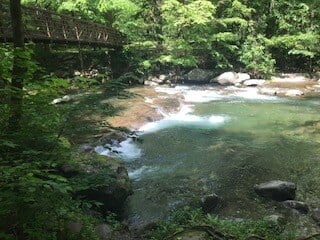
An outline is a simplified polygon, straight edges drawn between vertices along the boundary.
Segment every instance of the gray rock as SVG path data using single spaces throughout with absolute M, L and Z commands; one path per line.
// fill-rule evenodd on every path
M 295 198 L 296 186 L 294 183 L 285 181 L 276 180 L 272 181 L 253 186 L 256 193 L 260 196 L 278 201 L 292 200 Z
M 207 213 L 212 213 L 220 206 L 222 202 L 222 198 L 218 196 L 215 194 L 209 194 L 211 195 L 204 196 L 201 200 L 201 206 L 204 212 Z
M 304 95 L 304 92 L 300 90 L 296 90 L 293 89 L 289 90 L 285 93 L 285 96 L 291 97 L 295 97 Z
M 265 84 L 266 82 L 266 80 L 262 79 L 249 79 L 251 80 L 247 80 L 243 82 L 243 85 L 248 86 L 261 86 Z
M 314 221 L 319 225 L 320 225 L 320 209 L 318 208 L 314 209 L 313 208 L 311 216 Z
M 125 133 L 121 131 L 111 131 L 107 133 L 103 135 L 104 136 L 100 139 L 99 140 L 97 145 L 103 145 L 103 146 L 108 144 L 112 146 L 116 143 L 119 143 L 126 140 L 128 138 L 128 134 Z
M 58 104 L 70 102 L 72 99 L 72 97 L 68 95 L 66 95 L 61 98 L 54 99 L 51 103 L 52 104 Z
M 112 230 L 111 226 L 110 226 L 107 224 L 99 224 L 99 225 L 95 227 L 95 232 L 99 239 L 102 240 L 107 240 L 111 239 L 113 230 Z
M 307 214 L 309 212 L 309 208 L 307 204 L 303 202 L 292 200 L 287 200 L 283 202 L 283 205 L 287 208 L 289 208 L 294 209 L 300 212 L 300 213 Z
M 157 77 L 151 77 L 149 80 L 152 82 L 159 84 L 163 84 L 164 80 L 161 79 Z
M 159 76 L 159 80 L 162 82 L 166 81 L 168 77 L 166 75 L 162 74 L 160 75 Z
M 220 84 L 221 85 L 233 85 L 237 83 L 237 73 L 235 72 L 227 72 L 223 73 L 212 80 L 211 81 L 211 82 L 215 82 Z
M 201 69 L 197 69 L 199 68 L 191 70 L 189 73 L 188 72 L 185 76 L 185 82 L 188 83 L 201 83 L 199 84 L 209 83 L 213 76 L 214 75 L 212 71 Z
M 247 80 L 250 80 L 251 78 L 249 74 L 245 73 L 237 73 L 237 77 L 236 82 L 238 83 L 242 83 Z
M 144 85 L 149 86 L 158 86 L 159 84 L 155 82 L 151 81 L 144 81 Z

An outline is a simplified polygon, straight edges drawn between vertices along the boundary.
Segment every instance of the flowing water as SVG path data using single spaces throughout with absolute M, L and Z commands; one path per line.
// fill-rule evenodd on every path
M 292 181 L 297 184 L 297 199 L 305 201 L 312 207 L 320 207 L 320 124 L 315 121 L 320 121 L 320 101 L 316 100 L 286 99 L 259 95 L 255 89 L 207 89 L 182 87 L 174 89 L 158 89 L 158 91 L 165 91 L 169 94 L 179 94 L 184 96 L 185 104 L 179 113 L 165 115 L 163 120 L 142 126 L 141 142 L 133 142 L 129 140 L 122 144 L 122 157 L 128 168 L 130 176 L 133 182 L 134 194 L 129 198 L 126 213 L 132 227 L 137 228 L 162 218 L 171 210 L 186 205 L 199 206 L 199 201 L 203 196 L 214 193 L 223 198 L 223 204 L 216 213 L 227 217 L 256 219 L 268 215 L 280 213 L 284 211 L 280 205 L 274 202 L 261 199 L 253 192 L 253 186 L 258 183 L 276 179 Z M 294 215 L 291 219 L 297 219 L 304 226 L 300 216 Z

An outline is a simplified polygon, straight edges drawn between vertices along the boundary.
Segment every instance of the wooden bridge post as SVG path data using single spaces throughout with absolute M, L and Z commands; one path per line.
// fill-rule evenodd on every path
M 109 50 L 110 64 L 111 69 L 113 78 L 117 78 L 121 76 L 127 70 L 128 66 L 128 61 L 126 56 L 123 50 L 123 48 L 124 47 L 120 46 Z

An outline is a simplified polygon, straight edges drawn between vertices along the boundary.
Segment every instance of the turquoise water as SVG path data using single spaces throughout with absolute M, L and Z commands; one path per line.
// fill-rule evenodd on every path
M 315 122 L 320 120 L 320 101 L 309 100 L 269 99 L 271 100 L 249 99 L 234 96 L 203 103 L 196 103 L 191 107 L 192 111 L 154 124 L 152 129 L 144 133 L 141 137 L 142 143 L 134 143 L 141 151 L 139 156 L 126 162 L 134 187 L 134 193 L 129 199 L 126 212 L 130 225 L 137 228 L 164 217 L 172 210 L 186 205 L 195 207 L 199 206 L 199 201 L 203 196 L 214 193 L 223 198 L 223 204 L 216 213 L 225 217 L 244 218 L 254 219 L 273 214 L 290 214 L 277 203 L 259 198 L 253 191 L 254 184 L 276 179 L 292 181 L 298 185 L 297 196 L 298 200 L 306 201 L 312 207 L 320 207 L 320 131 Z M 291 218 L 303 223 L 299 225 L 310 225 L 305 216 L 298 217 L 294 214 Z

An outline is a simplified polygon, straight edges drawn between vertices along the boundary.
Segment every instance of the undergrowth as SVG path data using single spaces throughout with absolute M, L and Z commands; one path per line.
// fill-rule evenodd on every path
M 91 176 L 70 180 L 59 172 L 60 166 L 66 163 L 82 164 L 79 159 L 74 159 L 72 153 L 74 149 L 66 134 L 66 129 L 71 125 L 70 121 L 74 108 L 65 106 L 60 107 L 50 104 L 53 99 L 74 92 L 73 88 L 80 92 L 84 90 L 95 91 L 103 87 L 92 80 L 77 79 L 73 82 L 69 82 L 64 79 L 52 76 L 45 76 L 37 80 L 33 80 L 25 85 L 22 109 L 22 117 L 17 131 L 10 131 L 8 120 L 10 116 L 10 104 L 9 99 L 11 92 L 6 89 L 1 89 L 0 110 L 0 239 L 6 240 L 17 239 L 51 240 L 62 239 L 66 240 L 85 239 L 98 239 L 94 231 L 95 226 L 102 222 L 110 222 L 116 229 L 120 227 L 112 214 L 106 219 L 101 215 L 94 216 L 86 214 L 92 207 L 101 204 L 75 197 L 73 192 L 92 187 L 98 187 L 94 184 L 102 178 L 112 184 L 113 178 L 107 169 L 98 176 Z M 82 227 L 80 232 L 76 233 L 69 232 L 67 226 L 70 221 L 81 223 Z M 114 96 L 119 95 L 124 89 L 121 84 L 121 89 L 112 83 L 105 83 L 105 88 L 116 88 Z M 110 105 L 103 114 L 110 114 L 115 111 Z
M 253 239 L 279 240 L 294 239 L 294 234 L 285 233 L 283 227 L 278 225 L 273 222 L 262 220 L 257 221 L 241 219 L 228 219 L 216 216 L 216 215 L 205 214 L 199 209 L 193 209 L 186 207 L 182 209 L 173 211 L 168 219 L 160 223 L 155 229 L 148 232 L 146 236 L 148 239 L 157 240 L 178 240 L 180 236 L 178 235 L 187 231 L 191 231 L 194 229 L 209 228 L 222 234 L 227 238 L 220 238 L 223 239 L 237 239 L 242 240 L 255 236 Z

